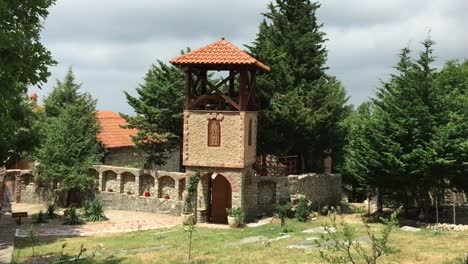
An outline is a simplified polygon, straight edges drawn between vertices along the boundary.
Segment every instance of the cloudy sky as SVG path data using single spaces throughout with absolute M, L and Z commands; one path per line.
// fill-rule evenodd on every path
M 62 79 L 68 67 L 72 66 L 79 82 L 83 83 L 83 89 L 98 99 L 98 109 L 129 113 L 133 110 L 127 105 L 123 91 L 134 94 L 150 65 L 159 59 L 165 62 L 178 55 L 180 50 L 186 47 L 197 48 L 223 37 L 240 47 L 253 41 L 269 0 L 243 0 L 231 1 L 209 0 L 98 0 L 57 0 L 57 4 L 50 9 L 50 14 L 45 23 L 42 40 L 59 64 L 51 69 L 52 75 L 47 84 L 40 90 L 33 88 L 30 92 L 37 92 L 41 99 L 50 92 L 57 79 Z M 468 0 L 460 0 L 326 0 L 318 12 L 319 21 L 323 23 L 328 39 L 326 45 L 329 52 L 329 73 L 335 75 L 345 86 L 350 97 L 350 103 L 358 104 L 372 96 L 381 79 L 385 80 L 392 71 L 392 67 L 397 61 L 396 55 L 402 47 L 409 45 L 414 50 L 420 49 L 420 43 L 429 31 L 436 42 L 435 52 L 438 68 L 448 59 L 468 59 Z

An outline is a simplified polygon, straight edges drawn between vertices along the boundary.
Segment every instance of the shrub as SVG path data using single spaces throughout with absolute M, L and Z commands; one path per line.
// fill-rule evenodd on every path
M 47 207 L 46 212 L 47 216 L 49 219 L 53 219 L 57 217 L 56 212 L 55 214 L 56 209 L 57 209 L 55 204 L 48 204 Z
M 190 177 L 190 178 L 187 190 L 187 194 L 185 198 L 183 209 L 183 212 L 186 214 L 191 213 L 193 212 L 193 208 L 192 199 L 195 192 L 196 191 L 200 176 L 200 173 L 198 172 L 197 171 L 196 175 Z
M 281 221 L 281 231 L 284 232 L 285 230 L 286 223 L 285 220 L 288 216 L 291 209 L 291 204 L 289 203 L 283 203 L 285 204 L 280 204 L 280 205 L 276 207 L 277 214 Z
M 239 222 L 240 226 L 243 226 L 244 224 L 245 214 L 241 208 L 226 208 L 226 213 L 227 211 L 228 216 L 236 218 Z
M 47 217 L 45 213 L 41 210 L 36 214 L 33 214 L 32 218 L 34 223 L 38 224 L 41 223 L 46 223 L 47 221 Z
M 305 222 L 307 221 L 310 213 L 307 199 L 303 198 L 300 198 L 298 204 L 296 208 L 295 217 L 298 221 Z
M 90 200 L 86 201 L 83 208 L 84 214 L 84 215 L 88 221 L 96 222 L 97 221 L 104 221 L 108 219 L 104 216 L 104 211 L 103 206 L 101 201 L 97 199 L 93 199 L 95 200 Z
M 77 209 L 73 207 L 72 207 L 68 209 L 65 214 L 65 220 L 63 224 L 68 225 L 78 225 L 83 224 L 84 221 L 81 218 L 79 214 Z
M 365 220 L 363 211 L 360 211 L 360 216 L 371 245 L 370 247 L 364 247 L 357 240 L 356 230 L 350 225 L 346 223 L 342 220 L 340 224 L 336 224 L 336 213 L 331 213 L 330 218 L 331 224 L 323 224 L 322 226 L 327 233 L 327 236 L 322 236 L 326 243 L 325 250 L 320 250 L 319 254 L 321 258 L 329 263 L 366 263 L 375 264 L 381 256 L 397 252 L 396 249 L 387 245 L 391 233 L 398 223 L 398 218 L 399 210 L 392 213 L 389 219 L 380 218 L 384 226 L 380 230 L 380 234 L 376 234 Z

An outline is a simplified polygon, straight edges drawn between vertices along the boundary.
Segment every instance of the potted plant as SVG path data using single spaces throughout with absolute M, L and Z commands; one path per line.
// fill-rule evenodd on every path
M 195 193 L 197 186 L 199 178 L 199 174 L 198 171 L 196 175 L 191 177 L 188 185 L 187 192 L 185 199 L 181 216 L 182 224 L 185 225 L 189 225 L 194 223 L 195 222 L 192 199 Z
M 241 208 L 226 208 L 226 211 L 228 215 L 228 223 L 230 228 L 236 228 L 243 224 L 244 218 L 244 213 Z
M 150 197 L 151 195 L 149 191 L 145 191 L 144 193 L 144 197 Z

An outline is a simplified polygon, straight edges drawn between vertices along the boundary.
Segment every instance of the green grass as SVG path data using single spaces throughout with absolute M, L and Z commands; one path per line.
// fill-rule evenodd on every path
M 135 232 L 101 237 L 37 237 L 38 242 L 35 247 L 36 256 L 51 256 L 57 260 L 63 243 L 67 243 L 64 253 L 76 256 L 82 243 L 87 250 L 84 255 L 94 252 L 97 256 L 82 263 L 185 263 L 187 255 L 187 235 L 179 225 L 174 228 Z M 268 238 L 278 237 L 280 231 L 279 220 L 271 224 L 253 228 L 235 229 L 220 229 L 196 228 L 193 237 L 193 244 L 192 255 L 195 263 L 321 263 L 316 250 L 297 250 L 287 249 L 288 245 L 300 243 L 308 237 L 319 237 L 319 235 L 304 234 L 299 231 L 313 227 L 320 226 L 319 222 L 303 223 L 288 219 L 287 226 L 291 233 L 291 238 L 272 242 L 269 247 L 262 242 L 237 246 L 228 245 L 250 236 L 264 236 Z M 419 233 L 413 233 L 396 230 L 391 234 L 390 245 L 398 249 L 398 253 L 382 258 L 382 263 L 440 263 L 463 255 L 468 249 L 468 233 L 454 232 L 442 232 L 437 234 L 432 231 L 423 231 Z M 27 238 L 16 238 L 14 256 L 19 255 L 18 262 L 23 262 L 31 259 L 32 252 L 31 244 Z M 364 230 L 355 218 L 349 217 L 358 232 L 358 236 L 364 236 Z M 378 229 L 380 224 L 374 224 L 373 228 Z M 171 231 L 165 234 L 157 234 L 165 231 Z M 100 245 L 105 245 L 103 250 Z M 324 221 L 322 217 L 318 220 Z

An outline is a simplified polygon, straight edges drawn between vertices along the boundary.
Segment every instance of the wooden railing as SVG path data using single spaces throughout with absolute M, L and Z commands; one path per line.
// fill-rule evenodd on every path
M 292 174 L 297 174 L 297 164 L 298 156 L 287 156 L 279 157 L 272 155 L 261 155 L 257 156 L 257 160 L 254 168 L 258 175 L 265 176 L 286 176 Z

